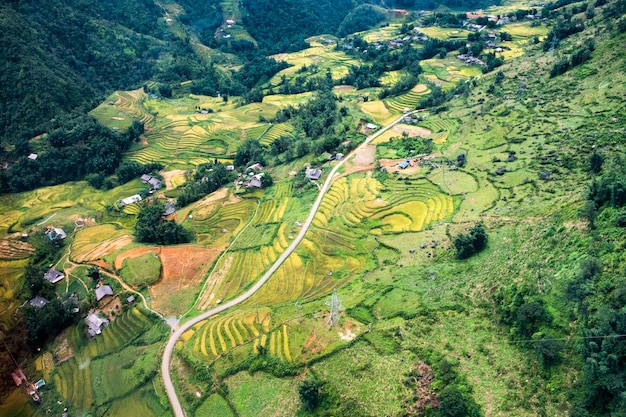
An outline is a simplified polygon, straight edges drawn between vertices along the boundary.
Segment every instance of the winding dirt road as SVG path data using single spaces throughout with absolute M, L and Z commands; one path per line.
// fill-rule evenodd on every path
M 181 325 L 172 333 L 163 353 L 161 369 L 166 391 L 176 417 L 187 417 L 178 398 L 170 374 L 170 365 L 172 356 L 176 343 L 183 333 L 196 324 L 241 303 L 250 297 L 262 287 L 297 247 L 303 239 L 311 224 L 324 196 L 334 181 L 337 172 L 347 160 L 351 158 L 377 137 L 404 119 L 403 115 L 370 136 L 331 170 L 314 203 L 306 220 L 302 225 L 300 232 L 288 247 L 269 269 L 249 290 L 237 297 L 217 307 L 203 313 Z

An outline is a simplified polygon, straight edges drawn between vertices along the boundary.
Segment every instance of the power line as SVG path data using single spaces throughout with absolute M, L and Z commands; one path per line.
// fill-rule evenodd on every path
M 626 338 L 626 334 L 618 334 L 616 335 L 608 335 L 588 336 L 574 337 L 552 338 L 532 339 L 511 341 L 511 343 L 520 343 L 532 342 L 555 341 L 566 341 L 581 340 L 594 339 L 617 338 Z

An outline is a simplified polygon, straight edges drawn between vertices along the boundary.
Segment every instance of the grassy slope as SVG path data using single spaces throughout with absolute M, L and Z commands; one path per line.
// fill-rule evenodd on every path
M 548 300 L 553 325 L 545 330 L 572 336 L 562 294 L 586 252 L 589 241 L 584 224 L 577 219 L 587 178 L 586 163 L 593 144 L 613 150 L 618 143 L 611 134 L 622 131 L 623 57 L 618 47 L 623 38 L 598 43 L 593 60 L 556 79 L 548 79 L 548 73 L 558 56 L 544 55 L 537 46 L 502 68 L 506 78 L 491 96 L 485 92 L 494 79 L 492 74 L 483 78 L 467 98 L 454 99 L 439 119 L 455 119 L 460 127 L 439 147 L 445 157 L 454 158 L 461 152 L 468 154 L 468 163 L 462 172 L 447 175 L 441 168 L 432 170 L 428 178 L 459 193 L 469 184 L 452 223 L 416 233 L 387 236 L 380 240 L 396 250 L 379 255 L 380 267 L 356 278 L 338 291 L 349 313 L 362 321 L 374 321 L 373 332 L 362 337 L 365 341 L 315 364 L 312 369 L 337 397 L 351 399 L 356 409 L 364 415 L 397 414 L 398 399 L 403 397 L 401 379 L 409 364 L 435 351 L 457 362 L 459 371 L 468 378 L 475 399 L 487 415 L 565 415 L 572 405 L 569 395 L 581 373 L 576 343 L 566 343 L 560 364 L 548 370 L 533 356 L 533 343 L 512 343 L 496 312 L 492 294 L 499 288 L 508 286 L 529 287 Z M 486 223 L 491 238 L 488 250 L 464 262 L 455 261 L 448 236 L 457 234 L 478 218 Z M 429 258 L 422 252 L 413 255 L 408 251 L 434 238 L 440 243 Z M 567 51 L 592 33 L 591 29 L 563 43 L 560 50 Z M 398 355 L 408 358 L 407 364 L 392 371 L 386 369 Z M 276 314 L 294 318 L 293 306 L 276 309 Z M 552 171 L 554 181 L 540 181 L 539 172 Z M 392 400 L 377 396 L 389 390 L 399 390 Z M 495 158 L 504 161 L 513 150 L 518 158 L 515 162 L 494 162 Z M 498 167 L 506 167 L 503 177 L 493 174 Z M 325 309 L 319 302 L 308 307 L 317 311 Z M 238 412 L 248 416 L 248 408 L 239 405 Z M 374 397 L 378 398 L 376 412 L 371 407 Z M 284 395 L 284 389 L 276 386 L 276 395 Z M 522 81 L 526 87 L 518 94 Z M 607 70 L 614 75 L 607 80 Z

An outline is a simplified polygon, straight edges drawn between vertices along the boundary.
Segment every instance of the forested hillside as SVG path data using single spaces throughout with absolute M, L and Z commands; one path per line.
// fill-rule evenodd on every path
M 72 111 L 84 113 L 107 93 L 115 89 L 136 88 L 150 79 L 167 82 L 181 81 L 198 76 L 203 67 L 188 44 L 170 33 L 160 6 L 152 0 L 132 0 L 128 1 L 108 0 L 93 2 L 78 0 L 41 2 L 29 0 L 0 5 L 0 75 L 3 88 L 0 94 L 0 139 L 11 144 L 32 137 L 58 125 Z M 215 27 L 215 22 L 222 22 L 219 8 L 188 3 L 182 13 L 193 28 Z M 203 17 L 197 17 L 196 7 Z

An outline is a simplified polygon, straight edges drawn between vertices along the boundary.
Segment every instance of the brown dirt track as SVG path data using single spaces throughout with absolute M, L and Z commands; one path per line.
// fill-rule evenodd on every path
M 224 248 L 208 248 L 192 245 L 182 245 L 166 247 L 144 247 L 132 249 L 121 254 L 115 259 L 115 269 L 121 269 L 125 259 L 134 258 L 149 253 L 156 253 L 159 257 L 162 267 L 161 276 L 158 282 L 150 287 L 151 304 L 154 309 L 166 315 L 176 315 L 184 312 L 195 296 L 196 289 L 202 281 L 212 263 Z

